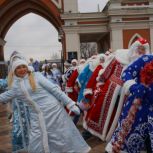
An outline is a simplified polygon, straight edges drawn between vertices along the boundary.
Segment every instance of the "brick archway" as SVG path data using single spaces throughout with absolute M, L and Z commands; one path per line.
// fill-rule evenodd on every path
M 55 5 L 53 1 L 49 0 L 17 0 L 13 1 L 7 0 L 2 0 L 0 4 L 1 9 L 0 12 L 0 53 L 0 61 L 4 61 L 4 55 L 3 50 L 5 43 L 4 39 L 9 29 L 12 25 L 14 23 L 20 18 L 25 15 L 29 13 L 33 13 L 38 15 L 44 18 L 50 22 L 57 30 L 60 33 L 62 26 L 62 21 L 60 17 L 60 12 L 59 8 Z M 64 53 L 65 56 L 65 37 L 63 37 L 62 41 L 61 41 Z

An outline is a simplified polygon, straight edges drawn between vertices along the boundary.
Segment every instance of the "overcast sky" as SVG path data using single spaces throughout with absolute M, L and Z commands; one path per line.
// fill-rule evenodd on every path
M 60 52 L 62 48 L 61 43 L 58 42 L 58 34 L 55 28 L 45 19 L 37 15 L 31 13 L 26 15 L 21 18 L 16 22 L 15 22 L 9 30 L 5 38 L 6 42 L 6 44 L 4 48 L 4 54 L 5 60 L 8 60 L 11 54 L 14 50 L 21 52 L 24 56 L 26 56 L 27 60 L 31 57 L 38 60 L 50 59 L 52 55 L 53 54 L 58 53 L 60 56 Z M 108 0 L 78 0 L 79 10 L 81 12 L 94 12 L 98 11 L 98 3 L 101 11 L 102 9 Z

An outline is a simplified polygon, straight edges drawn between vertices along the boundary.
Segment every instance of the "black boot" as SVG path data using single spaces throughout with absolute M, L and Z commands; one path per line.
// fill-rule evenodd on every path
M 85 130 L 82 132 L 82 138 L 83 136 L 84 140 L 87 140 L 93 136 L 89 131 Z

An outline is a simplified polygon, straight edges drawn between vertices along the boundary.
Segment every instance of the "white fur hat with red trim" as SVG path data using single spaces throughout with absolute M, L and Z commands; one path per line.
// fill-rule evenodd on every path
M 129 49 L 129 55 L 128 53 L 130 59 L 134 54 L 136 54 L 137 51 L 139 46 L 143 46 L 145 49 L 145 54 L 149 54 L 150 52 L 150 48 L 149 44 L 146 39 L 142 38 L 138 38 L 131 46 Z

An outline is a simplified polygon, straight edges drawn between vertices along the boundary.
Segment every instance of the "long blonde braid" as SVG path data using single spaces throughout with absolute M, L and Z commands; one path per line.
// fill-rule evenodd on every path
M 33 72 L 29 71 L 28 75 L 29 74 L 28 78 L 29 76 L 29 82 L 33 92 L 36 90 L 36 83 L 34 77 Z
M 11 88 L 13 81 L 13 77 L 14 75 L 12 71 L 9 71 L 7 82 L 8 82 L 8 87 Z

